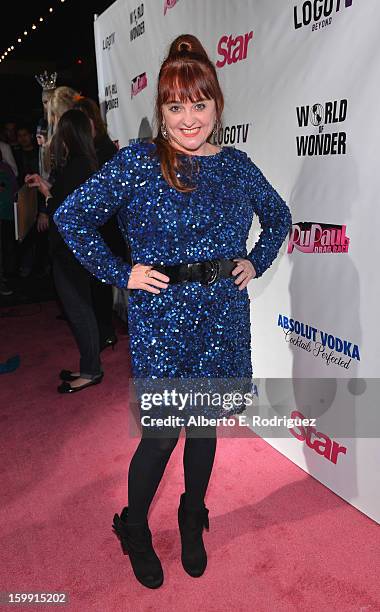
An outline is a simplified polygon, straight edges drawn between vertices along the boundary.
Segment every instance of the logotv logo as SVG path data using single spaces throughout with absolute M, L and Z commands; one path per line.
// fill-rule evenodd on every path
M 246 59 L 247 57 L 249 43 L 253 37 L 253 30 L 243 35 L 240 35 L 235 38 L 231 35 L 223 35 L 219 40 L 217 48 L 218 53 L 221 58 L 216 61 L 216 66 L 220 68 L 224 67 L 226 63 L 229 65 Z
M 346 147 L 347 135 L 345 131 L 324 132 L 325 126 L 343 123 L 346 119 L 347 115 L 348 103 L 347 99 L 328 101 L 323 104 L 317 103 L 310 105 L 305 105 L 296 107 L 297 122 L 299 128 L 318 127 L 318 133 L 313 129 L 311 134 L 296 136 L 297 152 L 297 156 L 330 155 L 342 155 L 346 154 Z
M 249 129 L 251 124 L 247 123 L 245 124 L 240 124 L 228 126 L 221 127 L 217 132 L 216 136 L 213 137 L 213 143 L 221 145 L 233 145 L 241 143 L 246 143 L 248 137 Z
M 145 88 L 147 87 L 147 77 L 146 72 L 143 73 L 135 77 L 131 82 L 131 99 L 139 93 Z
M 350 239 L 346 235 L 346 225 L 322 224 L 307 222 L 293 224 L 289 239 L 287 252 L 292 253 L 294 248 L 304 253 L 348 253 Z
M 306 0 L 301 7 L 294 5 L 294 24 L 295 30 L 309 25 L 313 22 L 312 31 L 318 30 L 331 24 L 333 16 L 333 14 L 338 12 L 342 9 L 347 8 L 352 6 L 353 0 Z
M 105 37 L 102 42 L 102 48 L 103 50 L 107 50 L 109 51 L 111 47 L 115 42 L 115 32 L 112 32 L 109 36 Z

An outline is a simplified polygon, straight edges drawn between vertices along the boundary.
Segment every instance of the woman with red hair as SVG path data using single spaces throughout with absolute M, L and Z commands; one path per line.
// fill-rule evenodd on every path
M 217 147 L 212 141 L 222 117 L 223 97 L 214 66 L 201 44 L 193 35 L 182 35 L 174 41 L 159 73 L 156 105 L 157 135 L 152 142 L 140 142 L 124 148 L 96 174 L 65 200 L 53 218 L 64 238 L 82 264 L 104 282 L 128 289 L 128 318 L 133 377 L 139 384 L 142 436 L 129 467 L 128 484 L 128 506 L 114 516 L 114 529 L 130 559 L 136 578 L 146 587 L 157 588 L 163 583 L 163 569 L 153 546 L 147 518 L 149 508 L 183 425 L 186 432 L 183 461 L 184 467 L 185 491 L 181 496 L 178 511 L 183 567 L 190 576 L 200 577 L 206 569 L 207 557 L 202 536 L 204 527 L 208 528 L 208 512 L 204 500 L 213 465 L 216 446 L 216 426 L 224 417 L 245 412 L 248 402 L 231 400 L 199 406 L 190 391 L 209 389 L 212 382 L 219 392 L 227 380 L 227 389 L 252 389 L 250 307 L 247 286 L 251 279 L 261 276 L 275 259 L 291 224 L 291 216 L 286 204 L 246 154 L 231 147 Z M 111 254 L 97 229 L 117 211 L 120 226 L 131 247 L 132 266 Z M 255 247 L 247 255 L 246 242 L 255 213 L 259 218 L 262 230 Z M 153 401 L 153 393 L 163 388 L 164 403 Z M 185 387 L 187 394 L 177 393 Z

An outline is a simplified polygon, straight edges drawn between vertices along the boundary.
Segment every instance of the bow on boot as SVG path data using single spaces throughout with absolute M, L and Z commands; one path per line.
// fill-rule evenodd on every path
M 136 578 L 140 583 L 149 588 L 157 588 L 163 584 L 163 572 L 161 563 L 152 545 L 152 537 L 147 520 L 141 523 L 136 523 L 132 524 L 128 522 L 128 509 L 126 506 L 119 517 L 118 513 L 114 515 L 113 528 L 121 543 L 123 553 L 128 555 Z
M 209 529 L 209 522 L 208 515 L 209 511 L 205 506 L 198 510 L 187 510 L 185 507 L 185 492 L 180 497 L 180 505 L 178 509 L 178 520 L 181 539 L 182 550 L 181 557 L 182 564 L 186 572 L 193 577 L 200 577 L 205 571 L 207 564 L 207 556 L 203 541 L 203 528 Z

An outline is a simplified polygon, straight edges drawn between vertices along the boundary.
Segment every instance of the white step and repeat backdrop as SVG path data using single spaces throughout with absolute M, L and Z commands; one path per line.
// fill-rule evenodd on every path
M 379 438 L 378 397 L 379 343 L 378 318 L 380 242 L 376 237 L 380 220 L 379 123 L 378 119 L 380 59 L 377 25 L 380 21 L 380 1 L 376 0 L 194 0 L 118 0 L 94 21 L 100 102 L 112 137 L 121 147 L 152 134 L 153 105 L 158 71 L 171 41 L 182 32 L 198 35 L 216 66 L 226 100 L 223 126 L 216 139 L 217 144 L 233 145 L 247 152 L 291 207 L 294 225 L 278 259 L 262 278 L 250 283 L 252 314 L 252 358 L 261 404 L 267 407 L 267 416 L 318 416 L 316 427 L 275 428 L 254 430 L 287 457 L 373 519 L 380 523 Z M 255 240 L 260 229 L 255 223 L 250 240 Z

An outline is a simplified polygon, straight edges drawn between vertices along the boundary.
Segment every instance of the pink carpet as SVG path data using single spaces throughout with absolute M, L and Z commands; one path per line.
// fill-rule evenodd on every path
M 111 529 L 113 514 L 120 511 L 127 498 L 127 467 L 138 441 L 130 437 L 128 421 L 128 378 L 130 374 L 127 336 L 121 336 L 115 351 L 107 350 L 104 355 L 105 378 L 102 384 L 72 396 L 59 396 L 56 391 L 60 368 L 77 368 L 77 354 L 67 324 L 55 319 L 57 312 L 54 302 L 11 309 L 9 317 L 0 319 L 1 330 L 0 363 L 15 353 L 20 353 L 21 367 L 13 373 L 0 375 L 1 436 L 1 492 L 0 591 L 35 592 L 67 592 L 71 601 L 65 610 L 111 612 L 139 610 L 195 611 L 220 612 L 224 610 L 264 612 L 298 610 L 317 611 L 374 612 L 380 610 L 379 566 L 380 535 L 378 526 L 289 461 L 261 439 L 254 436 L 245 439 L 219 438 L 213 477 L 206 498 L 210 514 L 210 533 L 204 532 L 209 561 L 208 568 L 201 578 L 193 579 L 183 571 L 180 561 L 180 543 L 176 520 L 178 500 L 183 488 L 182 459 L 183 440 L 177 445 L 151 509 L 150 523 L 157 551 L 163 563 L 165 582 L 159 590 L 151 591 L 137 583 Z M 34 609 L 50 609 L 37 604 Z

